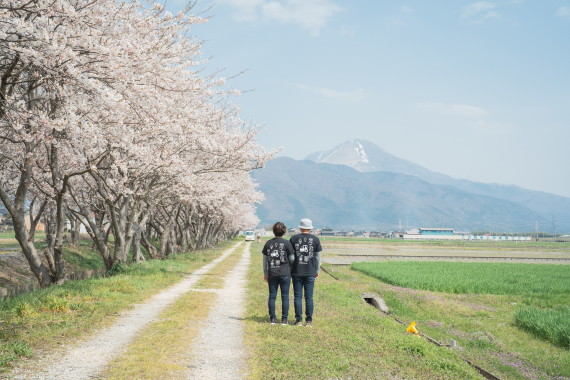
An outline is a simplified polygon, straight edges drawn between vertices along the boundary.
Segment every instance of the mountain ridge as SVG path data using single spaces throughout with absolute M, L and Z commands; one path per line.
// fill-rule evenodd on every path
M 252 176 L 260 184 L 259 188 L 266 195 L 266 199 L 257 209 L 263 226 L 280 220 L 289 226 L 295 226 L 302 217 L 310 217 L 317 226 L 322 227 L 329 225 L 334 228 L 393 228 L 400 220 L 414 226 L 440 225 L 443 221 L 445 225 L 463 229 L 517 228 L 521 230 L 530 230 L 535 220 L 547 223 L 538 213 L 516 203 L 494 197 L 470 193 L 451 186 L 432 184 L 415 176 L 383 171 L 360 172 L 346 165 L 319 163 L 308 160 L 299 161 L 286 157 L 280 157 L 267 163 L 265 168 L 253 172 Z
M 559 221 L 570 224 L 570 198 L 540 191 L 526 189 L 516 185 L 507 185 L 495 183 L 486 183 L 454 178 L 444 174 L 432 171 L 410 161 L 402 159 L 392 155 L 372 142 L 362 139 L 354 139 L 341 144 L 330 150 L 311 153 L 305 159 L 320 163 L 327 163 L 345 165 L 362 172 L 385 171 L 415 176 L 432 184 L 453 186 L 461 190 L 476 194 L 490 196 L 514 202 L 539 213 L 544 219 L 548 220 L 552 213 L 556 212 L 556 217 Z

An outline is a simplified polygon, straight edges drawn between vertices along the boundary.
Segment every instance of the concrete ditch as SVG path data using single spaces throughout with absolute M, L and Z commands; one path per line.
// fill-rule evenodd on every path
M 362 298 L 366 303 L 374 307 L 379 310 L 387 316 L 390 317 L 402 325 L 406 326 L 407 324 L 389 313 L 388 308 L 385 302 L 379 295 L 372 293 L 363 293 Z M 461 355 L 458 356 L 465 362 L 470 365 L 480 373 L 484 378 L 491 380 L 502 380 L 502 379 L 474 363 Z M 423 333 L 419 332 L 419 335 L 423 337 L 430 342 L 440 347 L 453 348 L 448 344 L 443 344 L 436 340 Z

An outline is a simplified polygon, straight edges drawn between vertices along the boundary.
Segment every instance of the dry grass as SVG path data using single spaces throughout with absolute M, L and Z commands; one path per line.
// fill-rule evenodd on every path
M 223 261 L 211 270 L 200 279 L 195 286 L 196 289 L 219 289 L 223 287 L 224 281 L 224 276 L 237 264 L 241 257 L 245 248 L 245 245 L 239 246 L 236 250 Z
M 192 361 L 190 356 L 193 343 L 199 332 L 200 322 L 206 318 L 215 301 L 215 294 L 203 292 L 189 292 L 183 296 L 164 312 L 163 312 L 159 321 L 151 324 L 128 349 L 126 353 L 113 361 L 106 372 L 100 376 L 106 379 L 120 380 L 127 379 L 181 379 L 186 378 Z
M 201 324 L 207 317 L 216 300 L 217 296 L 214 292 L 198 292 L 190 291 L 161 314 L 160 320 L 152 324 L 142 332 L 135 342 L 130 345 L 126 353 L 113 361 L 103 377 L 107 379 L 119 380 L 128 379 L 186 379 L 193 359 L 191 355 L 194 342 L 198 335 Z M 199 289 L 217 289 L 222 288 L 225 276 L 232 270 L 241 258 L 246 246 L 240 246 L 227 258 L 212 269 L 200 279 L 194 288 Z

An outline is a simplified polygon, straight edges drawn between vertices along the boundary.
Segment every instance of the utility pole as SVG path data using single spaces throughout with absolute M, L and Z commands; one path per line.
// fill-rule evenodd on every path
M 535 225 L 536 241 L 540 240 L 539 239 L 538 232 L 538 223 L 539 222 L 535 221 Z
M 554 218 L 554 212 L 552 215 L 552 222 L 553 226 L 554 238 L 556 238 L 556 220 Z

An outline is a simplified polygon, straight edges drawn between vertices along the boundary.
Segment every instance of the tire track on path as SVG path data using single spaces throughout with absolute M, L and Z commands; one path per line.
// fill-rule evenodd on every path
M 191 290 L 201 277 L 232 253 L 241 243 L 241 242 L 225 252 L 218 258 L 200 268 L 189 275 L 184 279 L 168 289 L 152 297 L 117 319 L 112 326 L 101 331 L 93 333 L 93 337 L 86 341 L 76 343 L 75 347 L 63 354 L 55 353 L 35 363 L 34 369 L 25 369 L 13 372 L 14 379 L 44 380 L 45 379 L 76 380 L 91 379 L 95 377 L 105 368 L 109 361 L 120 355 L 125 348 L 135 339 L 137 333 L 143 329 L 146 325 L 156 320 L 160 313 L 185 293 Z
M 188 375 L 188 379 L 224 379 L 245 379 L 247 374 L 246 351 L 243 337 L 244 333 L 243 321 L 246 284 L 251 255 L 250 250 L 251 243 L 247 243 L 241 259 L 231 272 L 225 278 L 223 288 L 218 290 L 218 296 L 214 307 L 202 327 L 192 354 L 194 367 Z

